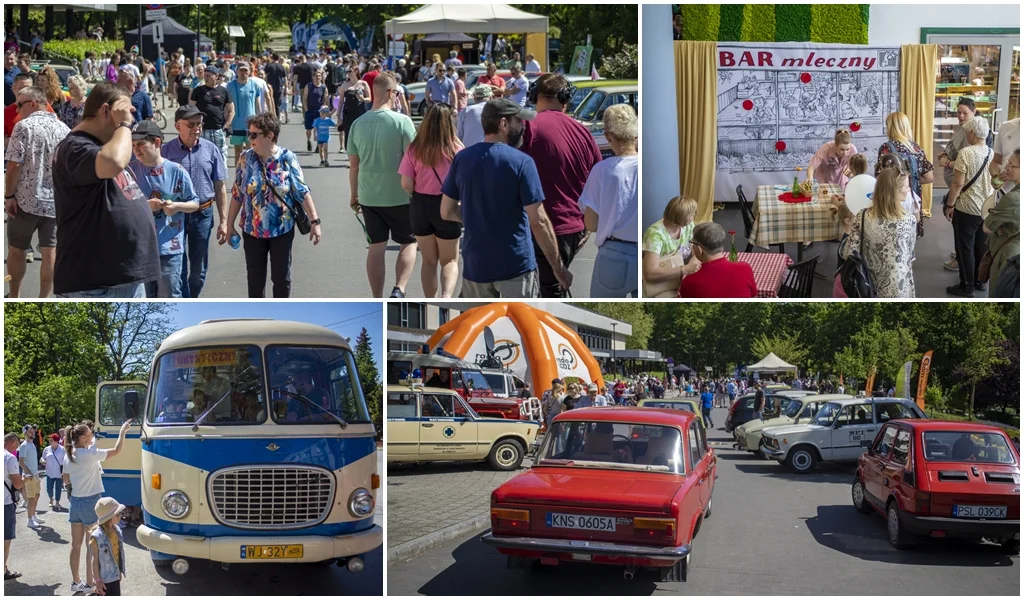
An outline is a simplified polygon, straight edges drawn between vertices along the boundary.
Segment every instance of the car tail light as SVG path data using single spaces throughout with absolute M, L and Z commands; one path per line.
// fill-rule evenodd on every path
M 491 512 L 492 528 L 505 527 L 515 529 L 519 529 L 528 530 L 530 526 L 530 514 L 528 510 L 492 508 Z
M 638 517 L 633 520 L 634 533 L 638 536 L 646 538 L 663 537 L 670 538 L 674 538 L 676 523 L 674 519 L 666 518 L 644 518 Z
M 917 491 L 915 497 L 915 512 L 919 514 L 926 514 L 929 512 L 930 502 L 930 492 Z

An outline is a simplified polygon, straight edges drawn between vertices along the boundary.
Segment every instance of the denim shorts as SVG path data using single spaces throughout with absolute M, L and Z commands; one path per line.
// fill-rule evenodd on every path
M 4 508 L 4 540 L 13 540 L 16 536 L 16 505 L 12 503 L 10 504 L 6 504 Z
M 92 525 L 98 523 L 98 518 L 94 507 L 102 495 L 98 493 L 92 496 L 84 497 L 77 497 L 73 496 L 70 498 L 69 523 L 80 523 L 86 525 Z

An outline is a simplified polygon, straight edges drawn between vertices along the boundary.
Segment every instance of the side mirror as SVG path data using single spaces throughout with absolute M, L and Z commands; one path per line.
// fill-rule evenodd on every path
M 124 413 L 126 420 L 135 420 L 139 418 L 140 411 L 139 410 L 139 396 L 137 390 L 129 390 L 124 393 L 123 403 L 124 401 Z

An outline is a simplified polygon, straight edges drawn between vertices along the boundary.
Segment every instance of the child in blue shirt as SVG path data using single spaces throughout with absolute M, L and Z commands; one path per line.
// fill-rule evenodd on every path
M 331 109 L 328 105 L 320 107 L 320 116 L 313 123 L 313 127 L 316 132 L 316 136 L 319 154 L 321 159 L 320 166 L 325 167 L 329 167 L 328 158 L 328 146 L 330 141 L 331 131 L 336 125 L 330 117 Z
M 199 200 L 187 171 L 179 164 L 162 159 L 161 150 L 163 134 L 155 123 L 149 120 L 140 122 L 132 134 L 134 157 L 129 166 L 142 192 L 147 197 L 154 216 L 160 250 L 161 276 L 158 281 L 146 283 L 148 297 L 181 298 L 181 275 L 184 250 L 184 213 L 196 212 L 200 205 Z
M 714 395 L 709 386 L 705 386 L 700 396 L 701 402 L 702 415 L 706 428 L 712 429 L 714 428 L 714 424 L 711 418 L 711 413 L 714 401 Z

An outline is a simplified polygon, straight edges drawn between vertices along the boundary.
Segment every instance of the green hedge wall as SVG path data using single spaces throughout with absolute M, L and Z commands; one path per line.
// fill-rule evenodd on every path
M 681 15 L 683 23 L 682 37 L 687 40 L 706 41 L 742 41 L 779 42 L 808 41 L 821 43 L 867 44 L 870 6 L 866 4 L 730 4 L 726 5 L 673 5 L 673 12 Z

